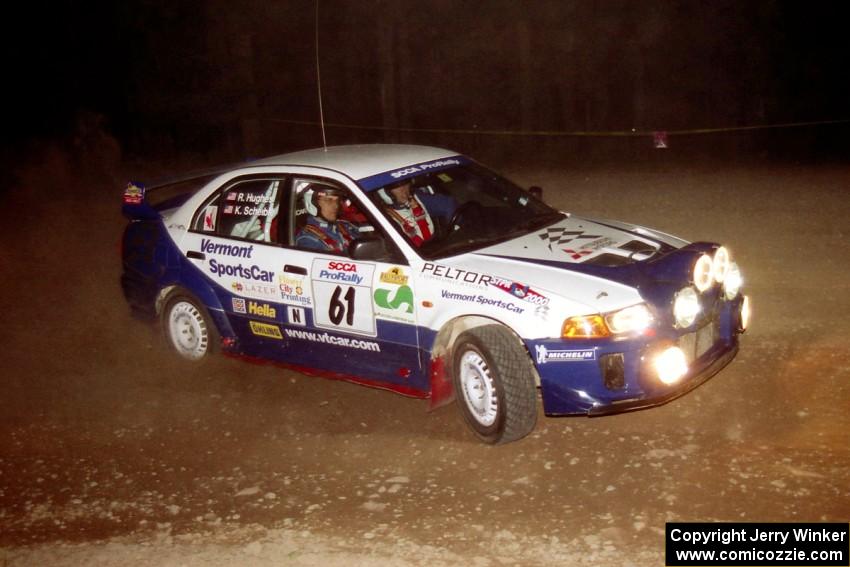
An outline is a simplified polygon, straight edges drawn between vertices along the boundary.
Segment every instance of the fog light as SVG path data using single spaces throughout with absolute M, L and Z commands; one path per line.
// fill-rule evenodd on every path
M 673 384 L 680 380 L 688 371 L 688 367 L 686 357 L 684 353 L 680 348 L 674 346 L 666 349 L 657 356 L 654 361 L 654 365 L 660 381 L 667 385 Z
M 742 302 L 740 315 L 741 327 L 742 332 L 748 328 L 751 316 L 751 309 L 749 299 L 749 297 L 745 295 Z

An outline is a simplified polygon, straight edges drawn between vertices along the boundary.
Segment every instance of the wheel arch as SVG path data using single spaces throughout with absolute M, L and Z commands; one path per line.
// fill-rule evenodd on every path
M 453 350 L 457 339 L 463 332 L 478 327 L 488 325 L 499 325 L 509 330 L 521 347 L 530 358 L 536 384 L 540 386 L 540 377 L 524 342 L 516 329 L 498 319 L 481 315 L 460 315 L 445 322 L 437 333 L 431 346 L 429 364 L 430 389 L 431 393 L 429 411 L 452 402 L 455 396 L 451 373 L 451 361 L 453 357 Z

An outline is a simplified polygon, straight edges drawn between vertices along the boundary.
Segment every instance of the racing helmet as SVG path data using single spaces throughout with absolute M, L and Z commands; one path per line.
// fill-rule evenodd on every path
M 388 205 L 393 206 L 398 205 L 389 190 L 406 185 L 411 185 L 411 190 L 413 190 L 413 178 L 409 178 L 395 181 L 381 188 L 377 192 L 382 202 Z
M 345 197 L 345 192 L 338 188 L 328 185 L 317 183 L 311 183 L 303 193 L 303 199 L 305 208 L 310 215 L 315 216 L 319 216 L 318 206 L 316 200 L 319 195 L 332 196 L 336 196 L 341 199 Z

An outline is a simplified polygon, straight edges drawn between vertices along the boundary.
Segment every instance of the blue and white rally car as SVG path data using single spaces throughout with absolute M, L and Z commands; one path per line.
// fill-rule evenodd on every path
M 732 360 L 749 319 L 749 301 L 741 292 L 742 276 L 726 247 L 710 242 L 692 243 L 657 231 L 621 222 L 588 219 L 555 210 L 531 194 L 465 156 L 438 148 L 400 145 L 336 146 L 282 155 L 149 187 L 130 183 L 124 194 L 123 212 L 130 220 L 123 237 L 123 291 L 134 313 L 159 319 L 169 344 L 181 357 L 199 362 L 215 351 L 279 362 L 299 370 L 430 399 L 431 408 L 456 399 L 467 424 L 486 443 L 503 443 L 525 437 L 536 425 L 539 387 L 546 415 L 607 414 L 662 404 L 704 382 Z

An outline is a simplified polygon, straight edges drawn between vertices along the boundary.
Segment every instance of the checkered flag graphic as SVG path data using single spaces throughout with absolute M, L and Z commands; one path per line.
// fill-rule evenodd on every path
M 548 228 L 546 231 L 538 235 L 541 240 L 548 240 L 547 246 L 551 252 L 553 244 L 558 245 L 566 244 L 575 240 L 591 240 L 599 238 L 602 235 L 589 235 L 584 233 L 584 231 L 573 231 L 562 228 Z

